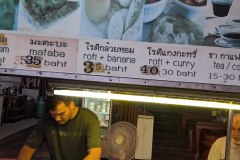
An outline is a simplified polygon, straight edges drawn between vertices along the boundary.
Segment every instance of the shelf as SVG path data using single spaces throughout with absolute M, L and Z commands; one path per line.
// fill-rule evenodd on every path
M 12 116 L 8 116 L 5 120 L 4 118 L 4 122 L 9 122 L 7 123 L 11 122 L 15 122 L 24 118 L 25 118 L 25 115 L 19 115 L 15 116 L 11 115 Z
M 111 106 L 111 101 L 107 99 L 90 98 L 84 98 L 83 105 L 84 107 L 89 109 L 96 114 L 99 119 L 101 129 L 104 130 L 108 129 L 109 128 L 111 111 L 110 104 Z M 105 112 L 102 112 L 103 111 Z
M 106 128 L 107 130 L 108 126 L 102 125 L 101 125 L 99 126 L 102 128 Z
M 17 96 L 13 95 L 2 95 L 5 97 L 9 99 L 18 99 L 26 97 L 24 96 L 26 95 L 15 95 Z
M 8 96 L 4 96 L 4 107 L 3 120 L 6 122 L 10 122 L 8 121 L 15 122 L 23 118 L 25 118 L 25 112 L 27 101 L 27 96 L 14 96 L 10 95 Z
M 7 120 L 12 119 L 10 120 L 16 119 L 20 119 L 25 117 L 25 115 L 19 115 L 15 116 L 9 116 L 8 115 Z
M 108 112 L 104 112 L 92 111 L 97 114 L 102 114 L 109 115 L 109 113 Z
M 19 107 L 15 109 L 18 111 L 25 110 L 25 107 Z
M 25 107 L 17 107 L 16 105 L 16 107 L 8 109 L 8 112 L 12 112 L 17 111 L 25 110 Z

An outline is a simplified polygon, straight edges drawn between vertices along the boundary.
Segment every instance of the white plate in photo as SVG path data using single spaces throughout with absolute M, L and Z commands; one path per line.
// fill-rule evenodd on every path
M 215 30 L 213 34 L 217 36 L 221 36 L 221 34 L 231 31 L 240 31 L 240 26 L 236 26 L 227 24 L 228 25 L 219 25 L 219 26 L 215 28 Z
M 240 48 L 240 44 L 236 44 L 230 43 L 225 40 L 221 38 L 216 38 L 218 39 L 215 39 L 214 43 L 219 46 L 225 47 L 228 48 Z
M 228 24 L 236 26 L 239 26 L 240 28 L 240 19 L 234 19 L 227 21 L 227 25 Z

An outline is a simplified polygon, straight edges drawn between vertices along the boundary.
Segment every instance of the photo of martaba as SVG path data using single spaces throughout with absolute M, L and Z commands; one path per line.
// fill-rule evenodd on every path
M 19 13 L 17 26 L 17 30 L 21 32 L 29 32 L 30 34 L 35 33 L 39 33 L 51 35 L 74 37 L 74 36 L 79 34 L 80 8 L 80 0 L 39 0 L 35 1 L 29 0 L 19 0 Z
M 18 9 L 19 0 L 0 0 L 0 29 L 3 30 L 16 30 L 17 19 Z
M 49 1 L 43 0 L 34 1 L 28 0 L 23 0 L 22 2 L 24 9 L 24 11 L 28 13 L 29 22 L 35 27 L 40 28 L 45 28 L 52 24 L 54 22 L 63 17 L 64 17 L 75 10 L 79 7 L 79 2 L 72 2 L 65 0 L 57 0 L 59 1 L 51 0 L 47 0 Z

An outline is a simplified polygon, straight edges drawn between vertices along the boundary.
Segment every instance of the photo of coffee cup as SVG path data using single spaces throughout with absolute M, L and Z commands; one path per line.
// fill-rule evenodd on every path
M 233 0 L 212 0 L 213 10 L 214 15 L 220 17 L 224 17 L 228 15 L 230 8 L 232 4 Z
M 231 44 L 236 45 L 240 45 L 240 32 L 225 32 L 227 33 L 223 33 L 221 36 L 222 39 Z

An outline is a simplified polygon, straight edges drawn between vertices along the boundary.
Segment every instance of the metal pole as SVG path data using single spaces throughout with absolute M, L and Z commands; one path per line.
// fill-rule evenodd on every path
M 231 140 L 232 138 L 231 139 L 232 134 L 231 136 L 232 131 L 231 133 L 232 129 L 233 114 L 233 110 L 229 109 L 228 119 L 227 132 L 226 142 L 225 155 L 225 160 L 230 160 L 230 156 L 231 144 Z

